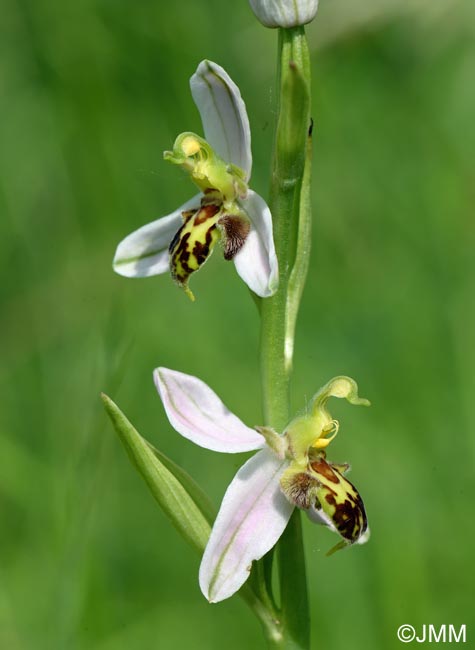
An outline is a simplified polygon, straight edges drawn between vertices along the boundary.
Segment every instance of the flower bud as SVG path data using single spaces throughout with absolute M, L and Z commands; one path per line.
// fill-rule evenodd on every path
M 288 28 L 306 24 L 312 21 L 316 14 L 318 6 L 318 0 L 250 0 L 251 7 L 256 16 L 262 24 L 268 27 L 281 27 Z

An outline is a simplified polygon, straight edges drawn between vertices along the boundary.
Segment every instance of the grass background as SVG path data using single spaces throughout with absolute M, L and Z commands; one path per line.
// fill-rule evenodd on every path
M 238 599 L 210 607 L 200 595 L 197 580 L 198 562 L 164 518 L 126 458 L 101 407 L 97 394 L 103 389 L 114 397 L 143 434 L 187 469 L 217 502 L 243 458 L 205 452 L 180 438 L 168 425 L 151 380 L 151 369 L 160 364 L 201 376 L 250 425 L 260 422 L 257 313 L 234 269 L 216 255 L 192 283 L 198 301 L 192 305 L 167 276 L 134 282 L 114 275 L 109 267 L 117 243 L 133 229 L 175 208 L 193 192 L 186 177 L 162 161 L 161 154 L 182 130 L 200 131 L 199 117 L 188 91 L 188 80 L 202 57 L 220 62 L 239 85 L 247 104 L 253 130 L 253 188 L 267 193 L 273 112 L 276 33 L 257 24 L 244 0 L 229 5 L 219 0 L 112 2 L 108 0 L 1 0 L 0 60 L 0 647 L 10 650 L 98 650 L 262 647 L 259 627 Z M 397 649 L 396 629 L 402 624 L 467 624 L 469 644 L 475 636 L 473 579 L 475 415 L 474 197 L 475 13 L 472 0 L 322 0 L 317 20 L 308 29 L 314 73 L 315 164 L 313 257 L 298 330 L 292 403 L 297 411 L 331 375 L 346 373 L 358 379 L 361 394 L 373 402 L 370 410 L 334 405 L 342 426 L 330 457 L 353 464 L 352 478 L 365 499 L 373 535 L 370 544 L 325 559 L 324 552 L 336 541 L 326 529 L 304 525 L 313 618 L 313 648 Z

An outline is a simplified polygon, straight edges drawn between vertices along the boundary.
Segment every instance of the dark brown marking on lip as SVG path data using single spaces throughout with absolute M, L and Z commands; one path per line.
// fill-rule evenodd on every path
M 182 229 L 181 228 L 174 240 L 175 248 L 170 247 L 170 252 L 172 256 L 170 268 L 171 269 L 172 277 L 180 283 L 184 283 L 192 271 L 188 263 L 190 257 L 190 253 L 187 249 L 187 244 L 190 237 L 190 233 L 185 234 L 182 239 L 178 238 Z M 183 272 L 179 272 L 177 269 L 177 259 L 179 262 Z
M 206 233 L 205 243 L 196 240 L 193 250 L 193 254 L 196 258 L 198 266 L 201 266 L 205 261 L 209 255 L 212 239 L 212 231 L 216 229 L 216 225 L 213 225 Z
M 207 220 L 215 216 L 220 210 L 220 206 L 215 204 L 211 203 L 202 206 L 196 215 L 194 225 L 198 226 L 203 223 Z
M 188 210 L 181 212 L 182 216 L 184 223 L 185 223 L 196 214 L 197 210 L 198 209 L 191 209 L 193 210 Z
M 198 241 L 194 244 L 193 253 L 196 258 L 199 267 L 206 259 L 209 254 L 209 246 Z
M 186 221 L 179 229 L 175 235 L 174 236 L 169 246 L 169 253 L 172 254 L 174 249 L 178 242 L 180 238 L 181 233 L 183 229 L 186 224 Z
M 339 533 L 346 539 L 350 541 L 353 541 L 358 538 L 362 519 L 361 514 L 361 510 L 347 498 L 341 503 L 337 503 L 334 496 L 331 494 L 326 494 L 325 499 L 327 503 L 335 508 L 335 511 L 332 518 Z
M 351 482 L 344 478 L 336 468 L 334 468 L 323 459 L 320 459 L 310 464 L 312 470 L 316 472 L 331 483 L 340 484 L 343 491 L 337 489 L 333 490 L 329 485 L 325 484 L 321 496 L 325 501 L 334 511 L 331 516 L 336 528 L 342 537 L 353 544 L 367 530 L 367 520 L 363 502 L 358 492 Z
M 175 254 L 177 256 L 179 256 L 181 262 L 184 259 L 186 262 L 189 258 L 189 253 L 187 250 L 187 246 L 189 238 L 191 233 L 187 232 L 181 239 L 176 247 Z
M 346 539 L 353 541 L 359 537 L 361 526 L 361 515 L 360 511 L 351 505 L 349 501 L 346 501 L 337 507 L 334 518 L 335 519 L 335 523 L 341 535 Z
M 328 480 L 333 483 L 337 484 L 341 481 L 335 470 L 331 468 L 331 467 L 326 461 L 322 459 L 322 460 L 312 462 L 311 467 L 314 471 L 322 475 Z
M 343 537 L 353 542 L 357 540 L 367 527 L 367 521 L 364 506 L 361 498 L 357 494 L 357 498 L 347 499 L 342 504 L 337 504 L 334 516 L 335 524 Z

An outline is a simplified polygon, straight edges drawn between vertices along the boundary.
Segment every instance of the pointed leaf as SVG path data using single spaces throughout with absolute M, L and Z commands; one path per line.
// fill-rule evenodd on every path
M 210 533 L 210 526 L 205 517 L 183 485 L 159 459 L 145 439 L 144 440 L 113 401 L 106 395 L 102 393 L 101 397 L 107 412 L 132 462 L 147 484 L 152 494 L 166 515 L 184 539 L 201 553 L 205 547 Z
M 216 517 L 217 513 L 216 509 L 212 503 L 208 496 L 195 480 L 181 467 L 151 444 L 146 440 L 149 447 L 159 460 L 174 476 L 188 493 L 204 516 L 208 522 L 212 525 Z

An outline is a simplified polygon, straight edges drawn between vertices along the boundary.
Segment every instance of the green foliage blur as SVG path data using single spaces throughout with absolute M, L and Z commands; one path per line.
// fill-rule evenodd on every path
M 120 1 L 1 0 L 0 37 L 0 648 L 8 650 L 164 650 L 263 647 L 259 626 L 239 598 L 210 607 L 200 594 L 197 579 L 199 560 L 167 522 L 127 458 L 98 400 L 101 389 L 113 397 L 142 434 L 189 471 L 217 504 L 243 457 L 214 454 L 181 439 L 168 425 L 152 382 L 152 369 L 160 364 L 201 376 L 248 425 L 261 424 L 257 310 L 233 268 L 216 254 L 191 284 L 197 299 L 193 305 L 167 276 L 132 281 L 112 274 L 111 263 L 116 244 L 130 231 L 176 208 L 194 192 L 186 176 L 161 158 L 181 130 L 202 131 L 199 118 L 187 82 L 203 57 L 221 63 L 242 89 L 253 128 L 253 188 L 267 194 L 274 113 L 276 32 L 259 25 L 244 0 Z M 472 0 L 322 0 L 317 19 L 307 30 L 312 54 L 315 139 L 313 256 L 297 332 L 293 403 L 297 412 L 332 375 L 354 376 L 372 409 L 333 405 L 342 426 L 329 458 L 353 463 L 351 476 L 365 500 L 373 534 L 369 544 L 325 558 L 325 552 L 337 541 L 329 531 L 304 522 L 315 649 L 399 649 L 396 631 L 401 624 L 468 624 L 468 642 L 475 634 L 473 577 L 475 417 L 475 224 L 474 220 L 475 8 Z

